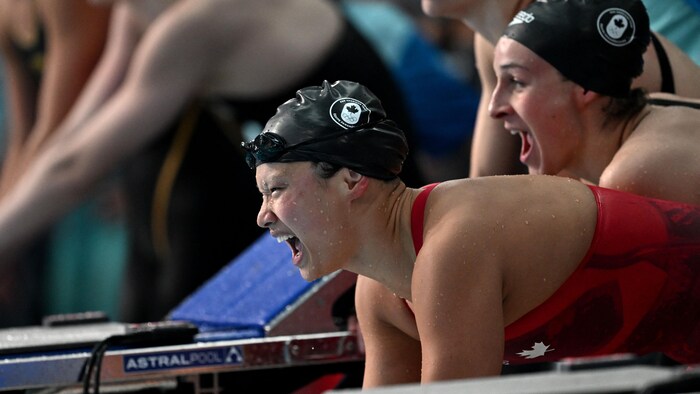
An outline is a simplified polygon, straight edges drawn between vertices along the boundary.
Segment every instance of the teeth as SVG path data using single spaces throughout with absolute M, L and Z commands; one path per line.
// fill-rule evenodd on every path
M 517 135 L 519 134 L 519 130 L 510 130 L 510 134 L 513 135 Z
M 293 238 L 293 236 L 291 235 L 282 235 L 284 236 L 280 236 L 276 237 L 278 243 L 280 243 L 284 242 L 289 239 Z

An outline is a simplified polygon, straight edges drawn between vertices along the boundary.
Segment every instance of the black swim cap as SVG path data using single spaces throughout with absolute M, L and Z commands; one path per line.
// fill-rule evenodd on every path
M 331 84 L 324 80 L 321 86 L 312 86 L 298 90 L 296 96 L 278 107 L 276 113 L 267 123 L 262 132 L 251 142 L 242 144 L 247 153 L 246 158 L 251 169 L 263 163 L 301 161 L 326 162 L 348 168 L 367 176 L 387 180 L 397 178 L 408 152 L 408 146 L 403 131 L 392 121 L 388 119 L 379 99 L 367 88 L 355 82 L 341 80 Z
M 586 89 L 602 94 L 614 97 L 625 97 L 629 94 L 632 80 L 641 74 L 643 69 L 643 55 L 650 41 L 649 17 L 641 0 L 538 0 L 519 12 L 506 28 L 504 35 L 524 45 L 556 68 L 562 75 Z

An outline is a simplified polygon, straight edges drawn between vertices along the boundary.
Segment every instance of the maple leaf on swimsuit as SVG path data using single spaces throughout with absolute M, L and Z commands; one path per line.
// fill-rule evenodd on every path
M 549 349 L 550 345 L 546 345 L 542 342 L 536 342 L 532 347 L 532 349 L 528 350 L 524 350 L 517 354 L 527 359 L 531 359 L 543 356 L 547 352 L 555 350 L 553 349 Z

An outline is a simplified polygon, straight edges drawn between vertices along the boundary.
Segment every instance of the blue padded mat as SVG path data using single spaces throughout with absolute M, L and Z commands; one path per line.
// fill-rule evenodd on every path
M 286 243 L 279 243 L 268 234 L 264 234 L 242 253 L 172 311 L 168 317 L 173 320 L 185 320 L 197 325 L 201 331 L 197 340 L 212 340 L 263 337 L 265 325 L 316 283 L 304 281 L 295 265 L 291 263 L 291 252 Z

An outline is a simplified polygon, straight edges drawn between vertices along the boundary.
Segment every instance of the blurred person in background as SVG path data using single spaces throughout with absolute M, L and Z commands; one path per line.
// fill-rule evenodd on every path
M 110 7 L 96 7 L 87 0 L 68 0 L 59 2 L 48 0 L 5 0 L 0 3 L 0 61 L 3 65 L 2 86 L 6 116 L 0 126 L 4 139 L 0 190 L 4 193 L 17 175 L 16 169 L 21 167 L 39 151 L 71 108 L 101 56 L 106 40 Z M 2 288 L 0 325 L 35 324 L 44 313 L 76 312 L 85 308 L 100 309 L 112 314 L 116 311 L 114 299 L 118 291 L 118 281 L 104 276 L 105 271 L 119 276 L 123 257 L 123 230 L 118 217 L 107 217 L 104 203 L 119 195 L 111 186 L 74 210 L 63 220 L 36 237 L 32 245 L 5 262 Z M 78 278 L 89 279 L 78 283 Z M 103 272 L 95 275 L 96 268 Z

